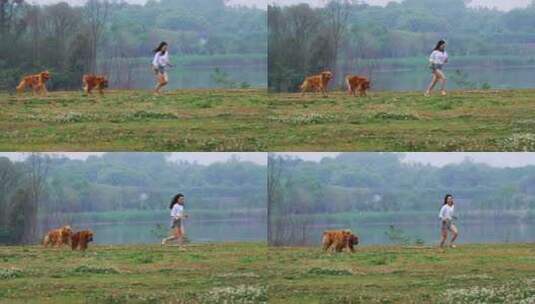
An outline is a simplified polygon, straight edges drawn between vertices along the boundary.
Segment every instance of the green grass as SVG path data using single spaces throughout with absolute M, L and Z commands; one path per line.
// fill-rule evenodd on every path
M 161 247 L 157 245 L 117 246 L 92 246 L 84 253 L 67 249 L 44 249 L 39 246 L 21 247 L 0 247 L 0 303 L 209 303 L 249 303 L 266 303 L 267 294 L 265 276 L 267 249 L 266 244 L 244 243 L 189 245 L 183 251 L 175 247 Z
M 253 151 L 267 150 L 267 126 L 265 122 L 265 114 L 267 107 L 265 90 L 182 90 L 167 93 L 163 96 L 157 97 L 146 91 L 110 91 L 103 97 L 86 97 L 80 92 L 52 92 L 45 98 L 34 97 L 30 94 L 19 97 L 0 93 L 0 104 L 4 110 L 0 114 L 0 150 L 13 151 L 111 151 L 119 150 L 154 151 Z
M 327 99 L 313 93 L 301 98 L 299 94 L 268 94 L 263 90 L 183 90 L 170 92 L 158 98 L 145 91 L 111 91 L 104 97 L 85 97 L 79 92 L 54 92 L 44 99 L 26 95 L 18 97 L 0 92 L 0 151 L 115 151 L 119 150 L 140 151 L 530 151 L 535 151 L 535 90 L 469 91 L 453 91 L 448 97 L 434 96 L 426 99 L 421 92 L 373 92 L 366 98 L 351 97 L 342 92 L 332 92 Z
M 535 150 L 535 90 L 509 90 L 497 91 L 488 91 L 454 91 L 445 97 L 435 95 L 428 98 L 424 97 L 422 92 L 371 92 L 369 97 L 359 98 L 350 96 L 342 92 L 331 92 L 327 98 L 310 93 L 303 97 L 298 94 L 271 94 L 269 110 L 270 130 L 272 137 L 268 146 L 271 151 L 514 151 Z
M 187 245 L 183 251 L 176 247 L 161 247 L 157 245 L 113 246 L 91 246 L 86 253 L 65 249 L 44 249 L 39 246 L 26 246 L 0 247 L 0 303 L 233 303 L 296 303 L 531 303 L 535 297 L 535 244 L 479 245 L 462 245 L 455 249 L 444 250 L 428 247 L 358 247 L 356 253 L 325 254 L 318 247 L 296 248 L 269 248 L 259 243 L 230 243 L 224 244 Z M 509 302 L 502 299 L 509 295 Z
M 442 250 L 437 248 L 369 247 L 358 248 L 356 253 L 325 254 L 318 248 L 269 248 L 269 303 L 276 303 L 445 303 L 532 303 L 535 299 L 535 244 L 515 244 L 513 245 L 462 245 L 455 249 Z

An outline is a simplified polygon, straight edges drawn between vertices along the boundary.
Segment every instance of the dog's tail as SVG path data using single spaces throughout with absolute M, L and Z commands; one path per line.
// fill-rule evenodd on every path
M 49 236 L 47 233 L 43 239 L 43 243 L 42 243 L 44 247 L 47 247 L 49 243 Z
M 306 78 L 302 83 L 303 84 L 299 85 L 299 89 L 302 91 L 306 88 L 307 82 Z
M 345 83 L 347 88 L 347 91 L 350 95 L 352 92 L 350 81 L 351 75 L 347 75 L 345 79 Z
M 17 93 L 23 93 L 23 92 L 25 88 L 25 82 L 23 79 L 16 88 Z

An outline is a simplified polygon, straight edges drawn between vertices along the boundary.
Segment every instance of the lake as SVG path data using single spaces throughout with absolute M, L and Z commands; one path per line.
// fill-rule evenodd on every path
M 449 80 L 447 86 L 448 89 L 458 89 L 462 87 L 455 83 L 455 70 L 460 69 L 467 76 L 467 80 L 474 83 L 479 87 L 484 83 L 488 83 L 492 89 L 516 89 L 535 88 L 535 66 L 499 67 L 455 67 L 446 67 L 444 71 Z M 431 80 L 432 76 L 430 70 L 426 68 L 420 69 L 379 70 L 373 71 L 373 85 L 372 90 L 383 91 L 424 91 Z
M 169 70 L 169 82 L 167 89 L 171 90 L 180 89 L 207 88 L 219 88 L 224 86 L 212 79 L 216 66 L 204 66 L 178 66 Z M 253 88 L 265 88 L 267 84 L 267 64 L 249 63 L 245 63 L 240 65 L 233 65 L 217 66 L 220 71 L 228 74 L 228 79 L 239 84 L 245 82 Z M 154 75 L 148 66 L 144 66 L 136 69 L 132 83 L 132 88 L 145 89 L 152 89 L 155 84 L 155 79 Z
M 255 221 L 226 220 L 214 221 L 197 221 L 185 220 L 185 227 L 186 233 L 190 241 L 194 243 L 215 242 L 266 242 L 267 229 L 266 222 L 261 220 Z M 162 224 L 167 232 L 170 223 L 166 221 L 160 222 L 147 222 L 103 223 L 99 223 L 76 225 L 76 230 L 90 229 L 95 233 L 94 244 L 134 244 L 159 243 L 162 239 L 154 233 L 157 224 Z
M 364 223 L 351 222 L 349 225 L 345 224 L 320 224 L 308 226 L 306 245 L 319 245 L 321 242 L 322 231 L 330 229 L 350 229 L 358 234 L 362 245 L 382 245 L 393 244 L 386 233 L 389 229 L 389 225 L 394 225 L 397 230 L 403 231 L 403 234 L 409 237 L 413 240 L 420 239 L 424 241 L 426 245 L 433 245 L 439 243 L 440 233 L 440 223 L 438 218 L 436 222 L 423 221 L 401 222 L 386 222 Z M 458 243 L 502 243 L 535 242 L 535 223 L 532 221 L 512 221 L 502 222 L 489 219 L 478 221 L 457 221 L 456 225 L 459 230 L 459 234 Z

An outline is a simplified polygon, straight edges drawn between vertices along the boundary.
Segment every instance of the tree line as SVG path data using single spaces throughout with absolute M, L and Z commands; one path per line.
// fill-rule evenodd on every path
M 306 228 L 316 220 L 331 215 L 344 215 L 344 218 L 366 214 L 385 214 L 385 219 L 400 218 L 405 214 L 431 213 L 438 214 L 444 195 L 448 193 L 453 194 L 464 212 L 487 212 L 487 214 L 520 213 L 527 214 L 535 210 L 535 165 L 517 168 L 499 168 L 466 160 L 461 163 L 438 167 L 416 163 L 403 162 L 403 153 L 343 153 L 334 158 L 325 158 L 318 162 L 304 161 L 299 158 L 270 154 L 268 169 L 268 216 L 269 220 L 268 239 L 271 245 L 284 244 L 306 239 Z
M 24 0 L 0 0 L 0 41 L 9 43 L 0 43 L 0 90 L 13 90 L 23 74 L 34 74 L 43 70 L 50 70 L 53 75 L 50 85 L 52 89 L 80 89 L 82 75 L 86 73 L 107 73 L 115 86 L 128 87 L 135 71 L 132 67 L 149 66 L 153 48 L 161 41 L 167 41 L 174 49 L 175 56 L 194 55 L 208 56 L 231 54 L 265 54 L 267 42 L 266 38 L 265 11 L 255 8 L 228 6 L 224 0 L 201 0 L 197 1 L 175 0 L 148 1 L 145 5 L 129 4 L 123 1 L 105 0 L 88 0 L 84 6 L 72 6 L 67 1 L 51 5 L 34 5 Z
M 416 163 L 406 163 L 402 161 L 404 154 L 386 153 L 343 153 L 334 158 L 325 158 L 320 162 L 312 162 L 278 156 L 270 156 L 270 164 L 280 171 L 276 181 L 279 185 L 276 195 L 277 199 L 271 202 L 276 205 L 290 205 L 293 213 L 316 213 L 361 212 L 437 211 L 441 205 L 444 194 L 453 193 L 459 199 L 469 202 L 471 210 L 535 210 L 535 165 L 518 168 L 500 168 L 474 162 L 467 160 L 461 163 L 438 167 Z
M 304 4 L 283 7 L 275 5 L 268 6 L 268 39 L 269 43 L 268 76 L 268 87 L 273 91 L 295 91 L 305 75 L 316 73 L 324 69 L 330 69 L 338 75 L 357 72 L 373 78 L 373 71 L 379 64 L 388 65 L 388 59 L 411 58 L 422 58 L 418 63 L 425 66 L 425 59 L 439 39 L 446 39 L 449 43 L 449 50 L 458 57 L 499 56 L 506 62 L 510 56 L 517 56 L 535 62 L 533 47 L 535 40 L 535 1 L 526 8 L 516 9 L 506 12 L 493 9 L 468 7 L 466 0 L 405 0 L 400 3 L 391 1 L 386 7 L 366 5 L 359 1 L 345 0 L 332 0 L 323 7 L 314 7 Z M 336 84 L 340 84 L 343 78 L 338 76 Z M 491 64 L 487 61 L 483 64 Z
M 143 153 L 109 153 L 101 156 L 91 156 L 86 160 L 79 160 L 64 158 L 53 158 L 36 154 L 23 161 L 13 161 L 4 157 L 0 159 L 0 184 L 2 188 L 0 195 L 0 210 L 5 210 L 0 218 L 0 243 L 12 243 L 29 242 L 35 239 L 38 226 L 38 218 L 57 218 L 67 213 L 145 210 L 150 211 L 166 210 L 172 197 L 179 192 L 185 193 L 188 201 L 187 210 L 222 210 L 226 212 L 234 210 L 252 210 L 266 207 L 266 167 L 234 158 L 227 161 L 208 165 L 186 162 L 171 162 L 167 160 L 167 154 Z

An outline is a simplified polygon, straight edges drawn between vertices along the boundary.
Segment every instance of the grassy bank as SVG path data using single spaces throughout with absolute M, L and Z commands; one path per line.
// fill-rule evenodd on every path
M 428 98 L 423 96 L 423 92 L 372 92 L 369 97 L 359 98 L 351 97 L 342 92 L 331 92 L 328 98 L 323 98 L 319 95 L 309 94 L 303 98 L 298 94 L 273 94 L 270 100 L 270 131 L 272 136 L 269 147 L 271 151 L 514 151 L 535 150 L 535 119 L 535 90 L 506 90 L 500 91 L 490 90 L 488 91 L 455 91 L 444 97 L 436 95 Z
M 144 245 L 136 246 L 91 246 L 86 253 L 74 252 L 67 249 L 44 249 L 36 246 L 24 247 L 0 247 L 0 303 L 222 303 L 226 301 L 243 301 L 227 303 L 266 303 L 267 292 L 265 282 L 266 248 L 264 244 L 231 243 L 212 245 L 188 245 L 185 250 L 180 250 L 176 247 L 165 247 Z
M 8 151 L 106 151 L 129 150 L 156 151 L 423 151 L 535 151 L 535 90 L 471 91 L 454 91 L 448 97 L 434 96 L 426 99 L 421 92 L 371 92 L 368 98 L 351 97 L 342 92 L 332 92 L 327 99 L 313 93 L 302 98 L 299 94 L 268 94 L 263 90 L 179 90 L 157 97 L 145 91 L 112 91 L 103 97 L 85 97 L 79 92 L 54 92 L 45 98 L 37 98 L 27 95 L 21 97 L 0 93 L 0 100 L 3 110 L 0 114 L 0 149 Z
M 359 247 L 356 253 L 326 254 L 316 247 L 300 248 L 268 248 L 263 244 L 231 243 L 225 244 L 190 245 L 181 250 L 176 247 L 164 247 L 149 245 L 127 246 L 91 246 L 86 253 L 74 252 L 67 249 L 45 249 L 35 246 L 0 247 L 0 303 L 242 303 L 284 303 L 502 303 L 531 303 L 535 298 L 535 244 L 479 245 L 462 245 L 455 249 L 442 250 L 429 247 Z
M 108 151 L 120 150 L 155 151 L 251 151 L 266 150 L 267 126 L 265 122 L 266 102 L 266 93 L 261 90 L 179 90 L 157 97 L 146 91 L 112 91 L 103 97 L 84 97 L 81 92 L 54 92 L 45 98 L 36 98 L 30 95 L 19 97 L 0 93 L 0 100 L 3 110 L 0 114 L 0 149 L 7 151 Z
M 270 303 L 442 303 L 532 303 L 535 299 L 535 244 L 516 244 L 514 245 L 466 245 L 453 249 L 441 250 L 437 248 L 365 247 L 358 249 L 356 253 L 328 254 L 322 253 L 319 248 L 274 248 L 269 250 L 269 274 L 270 280 L 269 299 Z

